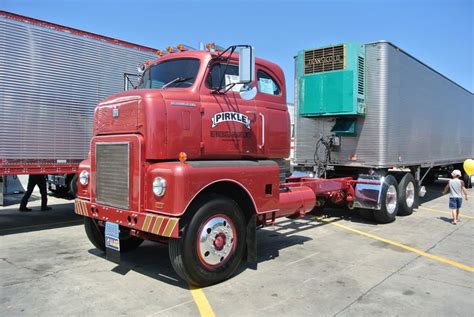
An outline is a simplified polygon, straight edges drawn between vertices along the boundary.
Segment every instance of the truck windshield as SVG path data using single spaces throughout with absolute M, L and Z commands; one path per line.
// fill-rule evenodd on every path
M 196 78 L 200 63 L 198 59 L 190 59 L 177 59 L 165 61 L 157 64 L 145 71 L 137 88 L 140 89 L 150 89 L 168 88 L 172 87 L 179 88 L 186 88 L 192 86 Z

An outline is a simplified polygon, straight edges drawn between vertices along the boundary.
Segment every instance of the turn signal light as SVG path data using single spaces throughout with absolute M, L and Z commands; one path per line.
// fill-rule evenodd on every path
M 187 154 L 184 152 L 180 152 L 179 155 L 179 160 L 181 163 L 185 163 L 185 162 L 187 159 Z

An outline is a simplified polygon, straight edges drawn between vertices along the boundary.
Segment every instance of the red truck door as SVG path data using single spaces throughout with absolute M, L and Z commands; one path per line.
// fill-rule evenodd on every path
M 209 70 L 204 82 L 201 87 L 202 125 L 202 152 L 204 157 L 221 158 L 234 158 L 239 156 L 246 157 L 261 155 L 262 151 L 259 147 L 262 141 L 258 114 L 253 100 L 248 101 L 241 98 L 239 93 L 240 85 L 235 86 L 225 93 L 216 93 L 216 89 L 232 82 L 238 79 L 238 65 L 214 64 Z M 229 87 L 221 89 L 224 91 Z
M 254 100 L 258 116 L 261 124 L 264 137 L 262 142 L 263 146 L 262 152 L 268 157 L 277 157 L 281 158 L 289 156 L 290 144 L 290 122 L 287 109 L 286 96 L 284 90 L 285 85 L 284 82 L 279 82 L 277 77 L 268 69 L 257 65 L 257 95 Z

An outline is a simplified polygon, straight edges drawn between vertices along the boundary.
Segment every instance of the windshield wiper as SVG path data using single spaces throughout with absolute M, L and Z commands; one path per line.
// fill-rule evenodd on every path
M 161 87 L 163 89 L 175 83 L 177 83 L 187 81 L 193 78 L 194 77 L 178 77 L 174 79 L 165 84 Z

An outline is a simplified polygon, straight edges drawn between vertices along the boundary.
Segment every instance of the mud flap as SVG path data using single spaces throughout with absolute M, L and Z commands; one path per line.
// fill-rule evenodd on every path
M 383 183 L 384 178 L 381 179 L 376 177 L 370 176 L 360 175 L 357 180 L 360 181 L 380 181 L 380 184 L 369 184 L 357 183 L 355 189 L 355 196 L 354 207 L 357 208 L 377 210 L 380 210 L 381 206 L 381 195 Z
M 246 248 L 245 261 L 250 264 L 249 267 L 253 269 L 257 269 L 257 250 L 256 227 L 256 215 L 252 215 L 252 216 L 249 220 L 246 229 Z

